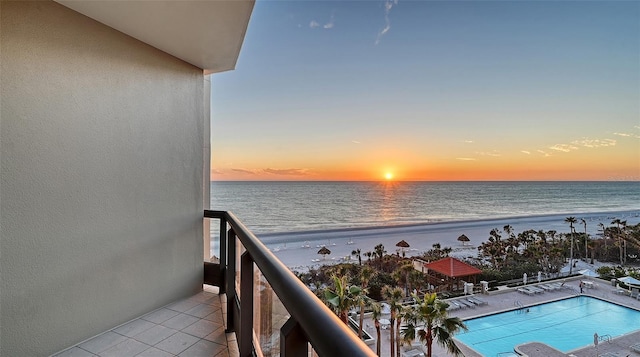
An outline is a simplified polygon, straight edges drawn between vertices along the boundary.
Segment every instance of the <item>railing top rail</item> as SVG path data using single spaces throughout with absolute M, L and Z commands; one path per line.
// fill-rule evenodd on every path
M 320 356 L 375 356 L 374 352 L 361 340 L 315 295 L 270 251 L 262 243 L 233 213 L 225 211 L 215 211 L 205 210 L 204 217 L 225 219 L 232 228 L 237 236 L 290 314 L 300 325 L 307 335 L 313 347 Z

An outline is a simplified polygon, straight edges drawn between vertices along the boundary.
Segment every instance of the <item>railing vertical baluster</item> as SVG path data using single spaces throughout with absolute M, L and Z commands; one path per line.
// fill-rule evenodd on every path
M 244 252 L 241 257 L 240 273 L 241 277 L 240 286 L 240 327 L 239 336 L 237 336 L 239 344 L 239 351 L 240 357 L 252 357 L 253 345 L 253 297 L 254 263 L 249 252 Z
M 219 250 L 220 262 L 220 273 L 223 278 L 226 278 L 227 264 L 228 259 L 227 258 L 228 253 L 227 246 L 227 223 L 225 217 L 220 219 L 219 239 L 220 251 Z M 226 285 L 224 279 L 219 288 L 219 291 L 221 294 L 226 293 Z
M 225 332 L 234 332 L 234 319 L 236 299 L 235 281 L 236 265 L 236 235 L 233 229 L 230 229 L 227 238 L 227 254 L 226 277 L 227 312 L 227 328 Z
M 280 357 L 308 357 L 308 340 L 301 327 L 293 317 L 290 317 L 285 323 L 280 330 Z

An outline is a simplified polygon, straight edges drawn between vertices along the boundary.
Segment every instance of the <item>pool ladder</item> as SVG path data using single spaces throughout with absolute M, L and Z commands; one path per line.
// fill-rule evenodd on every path
M 518 308 L 515 310 L 516 314 L 523 313 L 524 311 L 524 307 L 522 303 L 518 300 L 517 299 L 514 303 L 514 307 L 515 306 Z
M 611 339 L 612 339 L 611 335 L 607 334 L 599 336 L 598 335 L 598 340 L 600 341 L 604 341 L 610 343 L 611 343 Z

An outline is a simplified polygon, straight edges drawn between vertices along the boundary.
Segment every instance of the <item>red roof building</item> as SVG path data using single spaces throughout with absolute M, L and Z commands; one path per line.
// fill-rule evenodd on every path
M 450 257 L 447 257 L 442 259 L 429 263 L 424 264 L 426 268 L 452 278 L 457 278 L 469 276 L 478 275 L 483 272 L 479 269 L 454 258 Z
M 482 274 L 481 270 L 452 257 L 448 257 L 429 263 L 424 264 L 428 281 L 437 286 L 439 291 L 450 290 L 459 290 L 464 287 L 465 283 L 471 280 L 476 284 L 476 276 Z

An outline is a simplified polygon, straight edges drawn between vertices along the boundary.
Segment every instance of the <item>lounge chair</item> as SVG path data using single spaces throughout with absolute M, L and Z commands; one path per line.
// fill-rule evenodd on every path
M 450 305 L 455 306 L 456 306 L 456 309 L 461 309 L 466 307 L 466 305 L 463 305 L 453 300 L 451 300 L 449 301 Z
M 549 291 L 554 290 L 553 288 L 545 284 L 538 284 L 534 287 L 541 288 L 545 291 Z
M 524 294 L 528 295 L 532 295 L 536 294 L 534 292 L 527 289 L 522 288 L 518 288 L 517 291 Z
M 464 300 L 465 299 L 459 299 L 461 300 L 457 300 L 455 301 L 461 304 L 471 308 L 475 308 L 475 304 L 469 302 Z
M 551 284 L 542 284 L 542 286 L 546 286 L 547 287 L 549 291 L 554 291 L 559 289 L 559 286 Z
M 631 345 L 629 348 L 633 351 L 637 353 L 640 353 L 640 343 L 636 343 L 636 344 Z
M 488 305 L 488 302 L 485 301 L 480 299 L 473 296 L 469 296 L 471 297 L 468 297 L 468 300 L 476 304 L 477 305 L 481 306 L 482 305 Z
M 447 311 L 451 311 L 460 309 L 460 306 L 457 304 L 450 303 L 448 307 L 447 306 Z
M 533 286 L 526 286 L 528 287 L 524 287 L 524 289 L 527 289 L 535 294 L 540 294 L 544 293 L 544 290 L 539 288 L 537 288 Z

